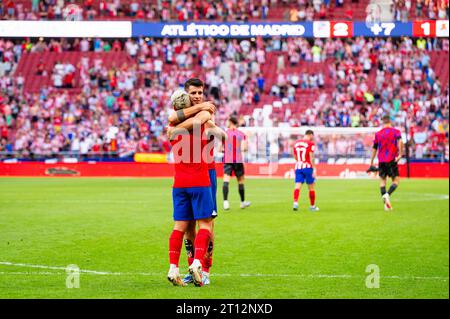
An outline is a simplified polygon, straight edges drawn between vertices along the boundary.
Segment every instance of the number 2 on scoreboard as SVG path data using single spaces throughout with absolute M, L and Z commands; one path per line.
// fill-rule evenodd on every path
M 339 37 L 343 36 L 341 37 L 349 36 L 348 29 L 348 25 L 345 23 L 336 23 L 334 26 L 333 31 L 333 35 Z
M 331 27 L 332 25 L 331 31 L 332 29 L 332 37 L 349 37 L 353 36 L 353 33 L 352 22 L 346 23 L 348 22 L 332 22 Z

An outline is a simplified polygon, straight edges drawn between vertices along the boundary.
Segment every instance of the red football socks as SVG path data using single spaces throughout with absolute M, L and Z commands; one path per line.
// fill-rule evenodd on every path
M 213 249 L 211 249 L 213 242 L 212 244 L 212 240 L 208 245 L 208 250 L 209 254 L 206 256 L 205 256 L 203 265 L 202 270 L 205 272 L 209 273 L 209 269 L 210 269 L 212 265 Z
M 315 199 L 316 195 L 314 190 L 310 190 L 309 193 L 309 195 L 311 206 L 314 206 L 315 204 Z
M 294 189 L 294 202 L 298 202 L 299 197 L 300 193 L 300 189 Z
M 174 229 L 169 239 L 169 258 L 170 264 L 174 264 L 178 267 L 181 249 L 182 249 L 183 239 L 184 233 L 180 231 Z
M 208 256 L 210 257 L 204 259 L 203 268 L 202 266 L 202 271 L 209 273 L 209 270 L 212 265 L 212 256 Z
M 194 259 L 197 259 L 203 263 L 204 263 L 204 257 L 208 247 L 211 236 L 211 234 L 209 230 L 205 229 L 200 229 L 197 234 L 196 236 L 194 245 L 195 249 Z

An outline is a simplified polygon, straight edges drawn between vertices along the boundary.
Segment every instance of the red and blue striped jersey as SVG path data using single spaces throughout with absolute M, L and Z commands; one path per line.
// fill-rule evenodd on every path
M 225 141 L 224 154 L 224 163 L 243 163 L 243 159 L 241 146 L 243 141 L 246 140 L 246 136 L 243 132 L 236 129 L 228 129 L 226 132 L 227 136 L 227 140 Z
M 311 141 L 305 140 L 297 140 L 294 144 L 293 150 L 295 159 L 296 160 L 295 169 L 312 168 L 313 166 L 311 160 L 311 155 L 309 155 L 315 151 L 315 143 Z

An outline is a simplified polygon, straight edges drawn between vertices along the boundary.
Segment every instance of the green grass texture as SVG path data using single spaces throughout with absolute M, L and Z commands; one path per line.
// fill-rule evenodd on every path
M 318 179 L 316 186 L 318 212 L 309 212 L 308 188 L 301 189 L 299 212 L 292 211 L 293 180 L 284 179 L 247 179 L 246 184 L 246 199 L 252 202 L 251 208 L 240 209 L 237 183 L 234 179 L 230 184 L 230 211 L 222 211 L 222 179 L 218 181 L 219 216 L 215 221 L 215 246 L 210 286 L 201 287 L 173 287 L 167 279 L 168 263 L 168 239 L 173 226 L 172 212 L 171 179 L 123 178 L 0 178 L 0 298 L 154 298 L 163 299 L 232 298 L 290 299 L 333 298 L 449 298 L 449 188 L 447 179 L 403 179 L 392 197 L 393 212 L 384 212 L 377 179 L 354 180 Z M 79 288 L 68 288 L 66 267 L 73 264 L 80 268 Z M 369 265 L 375 265 L 379 275 L 378 288 L 368 288 Z M 180 262 L 180 271 L 187 274 L 187 258 L 183 247 Z

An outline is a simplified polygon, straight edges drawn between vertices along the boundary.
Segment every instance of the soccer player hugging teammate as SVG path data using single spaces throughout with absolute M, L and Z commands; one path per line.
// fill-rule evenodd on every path
M 226 142 L 224 143 L 224 166 L 223 189 L 223 196 L 224 200 L 223 205 L 224 210 L 228 210 L 230 206 L 228 199 L 229 185 L 230 180 L 233 173 L 234 172 L 238 182 L 238 189 L 241 201 L 240 208 L 243 209 L 251 205 L 251 202 L 245 200 L 245 189 L 244 184 L 245 180 L 243 159 L 242 152 L 247 150 L 247 137 L 242 131 L 238 130 L 238 120 L 234 117 L 230 117 L 228 121 L 228 128 L 226 132 L 227 136 Z
M 295 169 L 295 182 L 293 210 L 298 211 L 298 201 L 302 185 L 306 182 L 309 189 L 310 211 L 317 211 L 320 209 L 314 205 L 316 196 L 314 187 L 315 185 L 315 180 L 316 176 L 314 159 L 315 143 L 313 142 L 314 134 L 312 130 L 307 130 L 303 139 L 295 141 L 293 146 L 294 156 L 296 160 Z
M 380 180 L 380 188 L 382 199 L 384 203 L 384 209 L 387 211 L 392 210 L 392 206 L 390 200 L 390 196 L 398 186 L 399 180 L 398 161 L 402 158 L 403 144 L 401 137 L 401 132 L 397 129 L 392 127 L 389 115 L 382 116 L 383 128 L 375 134 L 371 159 L 371 163 L 368 172 L 377 170 L 373 164 L 375 156 L 378 152 L 378 159 L 379 165 L 378 169 Z M 392 179 L 392 183 L 388 191 L 386 193 L 386 184 L 388 175 Z
M 181 130 L 191 130 L 195 133 L 194 124 L 201 125 L 201 149 L 188 149 L 191 158 L 201 157 L 201 165 L 191 162 L 182 164 L 177 161 L 179 154 L 174 151 L 175 166 L 174 203 L 174 214 L 175 224 L 181 224 L 176 220 L 189 221 L 183 224 L 181 231 L 172 233 L 169 243 L 169 254 L 171 266 L 168 277 L 173 284 L 183 286 L 191 282 L 198 286 L 209 285 L 209 269 L 212 265 L 213 239 L 213 218 L 217 216 L 216 189 L 217 184 L 213 157 L 214 151 L 214 137 L 225 138 L 225 133 L 212 122 L 215 106 L 209 102 L 203 102 L 203 91 L 204 85 L 202 81 L 196 78 L 188 80 L 185 84 L 185 91 L 179 90 L 173 94 L 171 100 L 176 111 L 169 116 L 169 128 L 168 133 L 173 145 L 178 141 L 174 135 Z M 179 256 L 184 235 L 185 244 L 188 254 L 189 274 L 181 281 L 178 268 Z M 209 198 L 206 198 L 206 191 L 200 197 L 198 193 L 187 193 L 177 188 L 188 188 L 199 183 L 203 185 L 194 186 L 194 188 L 204 187 L 206 184 L 205 175 L 208 179 Z M 184 180 L 190 180 L 189 185 L 177 185 L 177 177 L 180 177 L 180 171 L 189 174 L 182 175 Z M 207 211 L 208 217 L 204 220 L 202 212 Z M 196 235 L 196 227 L 197 221 L 200 229 Z M 191 168 L 188 173 L 184 168 L 186 166 Z M 211 202 L 212 208 L 210 213 L 209 202 Z M 185 218 L 184 213 L 190 215 Z M 204 246 L 207 237 L 206 248 Z M 198 137 L 194 136 L 194 140 Z

